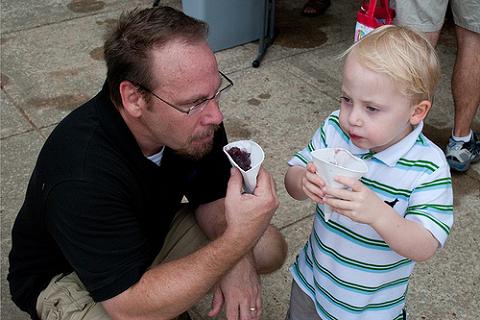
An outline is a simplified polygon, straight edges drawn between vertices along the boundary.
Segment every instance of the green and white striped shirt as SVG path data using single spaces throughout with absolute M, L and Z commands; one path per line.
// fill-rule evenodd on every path
M 312 232 L 305 246 L 290 269 L 295 281 L 314 302 L 320 318 L 348 320 L 353 319 L 402 319 L 402 310 L 404 306 L 409 278 L 415 262 L 394 252 L 370 226 L 355 222 L 334 212 L 328 223 L 323 220 L 323 205 L 317 205 Z M 306 148 L 297 153 L 288 163 L 292 166 L 304 166 L 312 160 L 311 151 L 327 147 L 340 147 L 365 160 L 369 169 L 361 181 L 392 207 L 400 215 L 406 219 L 419 223 L 432 233 L 443 247 L 453 223 L 453 199 L 450 170 L 442 151 L 421 133 L 423 126 L 422 122 L 405 138 L 383 151 L 375 154 L 352 144 L 347 134 L 340 128 L 338 111 L 331 114 L 317 131 Z

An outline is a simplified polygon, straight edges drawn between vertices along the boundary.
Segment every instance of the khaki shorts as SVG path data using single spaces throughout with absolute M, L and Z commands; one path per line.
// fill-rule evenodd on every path
M 408 26 L 423 32 L 435 32 L 440 31 L 444 22 L 445 15 L 449 2 L 448 0 L 396 0 L 395 5 L 396 13 L 395 24 L 399 25 Z M 454 19 L 456 25 L 474 32 L 480 33 L 480 0 L 450 0 L 450 3 Z
M 101 304 L 94 302 L 75 272 L 65 275 L 58 275 L 53 278 L 45 290 L 42 291 L 37 299 L 36 310 L 40 318 L 44 320 L 78 319 L 89 320 L 105 320 L 110 318 L 106 313 Z M 152 264 L 152 266 L 188 255 L 207 243 L 208 240 L 195 221 L 193 212 L 186 207 L 176 214 L 166 238 L 164 245 Z

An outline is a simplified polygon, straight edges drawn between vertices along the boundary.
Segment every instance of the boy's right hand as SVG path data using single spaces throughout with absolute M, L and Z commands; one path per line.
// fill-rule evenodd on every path
M 308 163 L 301 180 L 302 189 L 308 197 L 313 201 L 321 204 L 325 204 L 324 198 L 326 195 L 323 190 L 326 185 L 324 181 L 321 177 L 316 174 L 316 167 L 312 162 Z

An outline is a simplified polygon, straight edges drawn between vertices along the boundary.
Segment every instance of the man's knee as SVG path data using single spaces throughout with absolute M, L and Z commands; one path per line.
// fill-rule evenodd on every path
M 262 274 L 270 273 L 280 268 L 284 263 L 286 259 L 288 250 L 288 246 L 282 233 L 274 226 L 270 225 L 267 229 L 255 248 L 254 253 L 258 272 Z

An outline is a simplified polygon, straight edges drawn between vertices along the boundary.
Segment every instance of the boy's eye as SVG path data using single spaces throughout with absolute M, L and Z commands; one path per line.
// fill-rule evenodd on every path
M 366 109 L 371 112 L 375 112 L 379 110 L 378 109 L 374 107 L 370 106 L 366 106 Z
M 341 103 L 352 104 L 352 100 L 350 98 L 343 96 L 342 95 L 339 99 Z

